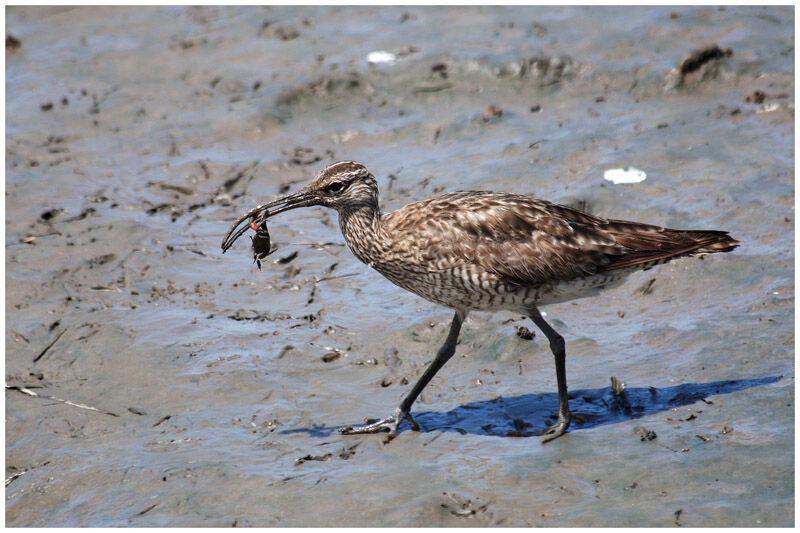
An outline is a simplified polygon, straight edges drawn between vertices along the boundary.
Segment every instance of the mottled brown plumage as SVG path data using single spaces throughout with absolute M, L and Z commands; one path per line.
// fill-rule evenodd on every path
M 343 429 L 347 433 L 390 430 L 394 436 L 403 418 L 417 428 L 410 414 L 411 405 L 426 384 L 454 352 L 461 325 L 469 310 L 507 310 L 528 314 L 549 339 L 556 361 L 559 395 L 559 421 L 545 433 L 544 442 L 564 433 L 569 423 L 563 340 L 543 319 L 536 306 L 587 296 L 623 280 L 626 274 L 683 256 L 731 251 L 739 244 L 724 231 L 675 230 L 641 223 L 601 218 L 550 202 L 516 194 L 479 191 L 458 192 L 414 203 L 388 214 L 380 214 L 377 184 L 371 173 L 360 163 L 345 160 L 325 167 L 307 188 L 279 200 L 256 207 L 239 219 L 223 240 L 223 252 L 247 229 L 236 229 L 251 218 L 263 221 L 279 212 L 304 206 L 321 205 L 336 209 L 344 238 L 356 257 L 397 285 L 431 301 L 456 310 L 449 336 L 436 358 L 392 416 L 364 427 Z

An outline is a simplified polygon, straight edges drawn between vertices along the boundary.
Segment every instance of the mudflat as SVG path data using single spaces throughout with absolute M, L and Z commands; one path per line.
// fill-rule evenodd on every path
M 794 14 L 793 8 L 532 8 L 470 7 L 110 8 L 24 7 L 6 11 L 6 525 L 11 526 L 790 526 L 794 525 Z M 316 208 L 284 213 L 269 221 L 274 252 L 257 269 L 246 237 L 223 256 L 219 241 L 240 213 L 308 183 L 319 168 L 336 159 L 361 160 L 377 177 L 385 211 L 445 192 L 478 188 L 529 194 L 605 216 L 681 228 L 728 230 L 742 245 L 732 253 L 678 261 L 633 275 L 627 283 L 595 297 L 542 308 L 565 340 L 573 424 L 565 436 L 542 446 L 538 436 L 558 412 L 555 378 L 548 342 L 528 319 L 510 313 L 470 314 L 455 355 L 413 406 L 420 433 L 405 426 L 391 443 L 379 435 L 340 436 L 339 427 L 390 414 L 445 338 L 452 313 L 399 289 L 357 261 L 344 245 L 334 212 Z M 619 184 L 604 178 L 617 175 L 646 179 Z

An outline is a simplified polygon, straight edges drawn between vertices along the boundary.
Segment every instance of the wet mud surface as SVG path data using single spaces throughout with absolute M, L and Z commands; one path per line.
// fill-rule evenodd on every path
M 794 17 L 792 8 L 315 8 L 8 8 L 6 35 L 6 525 L 18 526 L 791 526 L 794 519 Z M 554 327 L 565 337 L 573 423 L 568 434 L 543 446 L 537 437 L 555 420 L 557 401 L 554 368 L 547 343 L 529 320 L 507 313 L 469 315 L 456 354 L 413 406 L 420 433 L 403 426 L 398 437 L 386 445 L 382 435 L 341 436 L 339 427 L 390 414 L 446 337 L 451 312 L 404 292 L 361 264 L 344 248 L 335 213 L 316 208 L 285 213 L 269 221 L 273 253 L 254 265 L 248 238 L 221 255 L 220 239 L 240 213 L 309 182 L 318 169 L 335 158 L 363 161 L 378 178 L 384 211 L 454 189 L 487 189 L 531 194 L 601 215 L 684 228 L 729 230 L 742 244 L 736 252 L 664 264 L 596 297 L 543 308 Z M 629 166 L 647 172 L 642 183 L 617 185 L 603 179 L 604 170 Z

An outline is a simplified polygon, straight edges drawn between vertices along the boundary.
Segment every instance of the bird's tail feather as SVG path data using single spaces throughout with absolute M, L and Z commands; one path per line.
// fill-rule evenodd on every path
M 655 227 L 643 225 L 638 229 L 636 223 L 620 223 L 616 224 L 612 223 L 608 231 L 613 234 L 617 243 L 629 248 L 630 252 L 619 256 L 606 268 L 611 269 L 619 269 L 637 266 L 643 266 L 650 263 L 661 263 L 679 257 L 711 253 L 730 252 L 739 245 L 738 241 L 730 236 L 728 232 L 713 230 L 675 230 L 663 228 L 656 228 L 660 231 L 654 231 Z

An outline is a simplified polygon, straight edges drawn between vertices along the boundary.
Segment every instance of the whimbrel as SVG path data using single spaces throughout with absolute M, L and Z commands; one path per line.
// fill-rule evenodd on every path
M 310 185 L 295 193 L 252 209 L 234 224 L 222 242 L 223 253 L 250 227 L 266 230 L 265 221 L 276 214 L 296 208 L 319 205 L 337 210 L 344 240 L 357 258 L 397 285 L 435 303 L 454 309 L 455 313 L 446 340 L 427 369 L 391 415 L 373 423 L 341 429 L 346 434 L 388 431 L 393 437 L 404 419 L 417 431 L 418 426 L 411 416 L 411 406 L 430 380 L 454 354 L 461 327 L 469 311 L 508 310 L 527 314 L 548 339 L 555 363 L 559 404 L 557 421 L 544 432 L 543 443 L 563 435 L 571 422 L 567 391 L 564 339 L 543 318 L 538 306 L 588 296 L 617 283 L 633 270 L 644 269 L 679 257 L 732 251 L 739 243 L 722 230 L 675 230 L 647 224 L 596 217 L 562 205 L 518 194 L 474 191 L 457 192 L 414 203 L 388 214 L 380 213 L 376 179 L 363 164 L 344 160 L 323 167 Z

